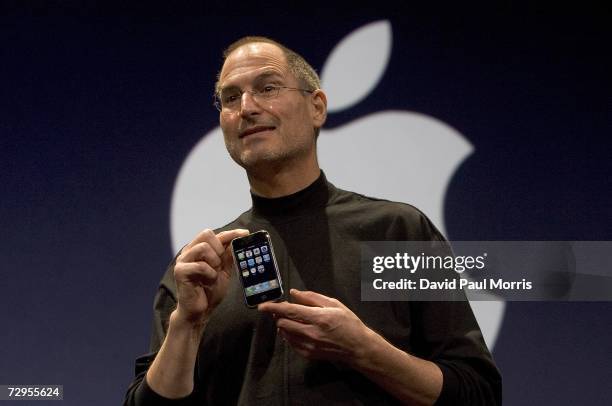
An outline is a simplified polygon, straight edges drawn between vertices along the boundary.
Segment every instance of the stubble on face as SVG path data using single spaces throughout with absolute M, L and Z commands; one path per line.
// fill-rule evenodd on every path
M 229 139 L 225 136 L 226 147 L 231 158 L 239 165 L 247 170 L 255 170 L 261 168 L 275 166 L 281 166 L 291 162 L 298 158 L 303 157 L 312 149 L 312 145 L 299 138 L 293 140 L 289 139 L 277 140 L 287 147 L 279 148 L 275 148 L 263 146 L 253 146 L 245 147 L 240 144 L 241 141 L 236 139 Z M 277 136 L 284 138 L 283 134 Z
M 281 96 L 289 96 L 282 104 L 277 100 L 251 106 L 257 114 L 242 114 L 234 112 L 224 116 L 222 111 L 220 118 L 227 150 L 234 161 L 248 171 L 252 171 L 286 164 L 314 153 L 314 137 L 309 131 L 308 124 L 310 120 L 301 93 Z M 285 57 L 281 50 L 273 45 L 260 43 L 256 44 L 248 44 L 234 51 L 227 59 L 220 76 L 221 82 L 238 78 L 242 75 L 249 76 L 260 71 L 276 71 L 286 78 L 289 74 Z M 261 138 L 254 137 L 249 139 L 241 138 L 240 134 L 245 130 L 256 126 L 275 127 L 270 133 Z M 290 82 L 289 86 L 296 86 Z M 248 103 L 255 103 L 252 99 Z

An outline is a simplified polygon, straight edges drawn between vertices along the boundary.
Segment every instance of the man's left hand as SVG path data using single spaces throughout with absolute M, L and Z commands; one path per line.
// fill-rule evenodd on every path
M 362 358 L 366 343 L 375 333 L 371 330 L 349 309 L 336 299 L 311 291 L 302 291 L 291 289 L 290 294 L 295 303 L 283 302 L 277 303 L 269 302 L 258 305 L 258 311 L 271 313 L 275 317 L 279 334 L 290 344 L 293 349 L 306 358 L 311 359 L 334 361 L 342 361 L 350 365 L 356 363 Z

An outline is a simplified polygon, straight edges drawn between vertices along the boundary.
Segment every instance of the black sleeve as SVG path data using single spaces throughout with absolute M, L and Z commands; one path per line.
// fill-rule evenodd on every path
M 196 404 L 195 400 L 192 395 L 179 399 L 169 399 L 161 396 L 151 389 L 148 385 L 145 378 L 146 373 L 150 365 L 155 357 L 156 353 L 150 353 L 136 359 L 136 377 L 128 389 L 124 402 L 124 406 L 190 406 Z
M 487 347 L 470 305 L 463 291 L 448 294 L 456 296 L 444 301 L 409 302 L 413 334 L 411 338 L 414 355 L 435 362 L 443 373 L 443 385 L 436 405 L 448 405 L 493 406 L 502 404 L 502 378 Z M 417 221 L 413 218 L 402 226 L 410 229 L 410 224 L 418 224 L 410 235 L 403 236 L 406 240 L 435 241 L 443 242 L 447 241 L 426 216 L 419 212 Z M 407 216 L 401 216 L 405 222 Z M 452 254 L 449 248 L 448 254 Z
M 430 360 L 438 365 L 443 375 L 443 387 L 436 405 L 501 405 L 501 376 L 484 341 L 483 337 L 467 301 L 454 302 L 411 302 L 411 312 L 414 328 L 413 345 L 417 352 L 414 355 Z
M 167 332 L 169 317 L 172 312 L 176 307 L 176 303 L 175 286 L 173 272 L 174 260 L 169 266 L 161 281 L 159 288 L 154 301 L 153 321 L 150 345 L 150 352 L 136 359 L 135 368 L 135 378 L 128 388 L 124 402 L 124 406 L 143 406 L 147 405 L 164 406 L 187 406 L 195 404 L 195 400 L 192 395 L 186 397 L 181 399 L 168 399 L 159 395 L 150 388 L 146 381 L 145 376 L 158 351 L 162 344 Z

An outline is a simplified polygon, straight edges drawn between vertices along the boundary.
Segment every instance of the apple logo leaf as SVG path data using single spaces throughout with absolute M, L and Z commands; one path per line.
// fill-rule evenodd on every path
M 370 23 L 354 31 L 348 35 L 332 50 L 321 72 L 322 87 L 328 95 L 328 111 L 331 113 L 351 107 L 368 95 L 381 79 L 389 61 L 391 52 L 392 34 L 390 22 L 383 20 Z

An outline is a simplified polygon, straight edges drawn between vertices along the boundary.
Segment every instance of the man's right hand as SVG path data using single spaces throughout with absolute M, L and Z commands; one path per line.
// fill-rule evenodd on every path
M 230 242 L 235 238 L 248 235 L 250 231 L 243 229 L 236 229 L 222 232 L 215 234 L 211 229 L 207 229 L 198 234 L 196 238 L 183 248 L 176 261 L 174 269 L 174 275 L 177 288 L 178 302 L 174 317 L 193 325 L 204 327 L 212 311 L 221 301 L 225 297 L 233 270 L 233 258 L 231 252 Z
M 167 334 L 158 353 L 146 374 L 146 381 L 152 390 L 163 397 L 174 399 L 185 397 L 193 392 L 195 363 L 202 333 L 212 311 L 226 295 L 232 273 L 233 263 L 230 244 L 232 239 L 248 235 L 249 231 L 241 228 L 214 234 L 213 230 L 204 230 L 194 240 L 184 247 L 177 259 L 174 268 L 174 275 L 177 288 L 178 303 L 170 318 Z

